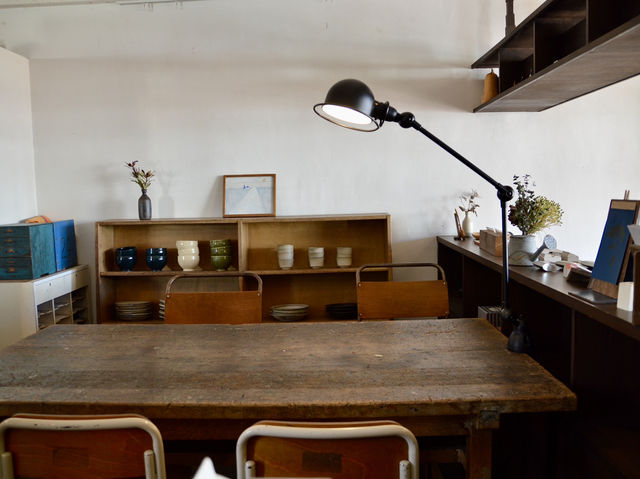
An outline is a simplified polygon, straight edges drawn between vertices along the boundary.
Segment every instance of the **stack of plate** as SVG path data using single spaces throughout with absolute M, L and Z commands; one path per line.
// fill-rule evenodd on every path
M 357 303 L 337 303 L 333 304 L 329 304 L 324 307 L 329 317 L 335 319 L 357 319 Z
M 115 303 L 116 313 L 117 320 L 128 321 L 138 321 L 151 319 L 152 313 L 152 302 L 148 301 L 123 301 Z
M 284 304 L 271 307 L 271 316 L 280 321 L 297 321 L 305 318 L 308 313 L 309 305 L 303 304 Z
M 165 301 L 164 299 L 160 299 L 159 302 L 159 320 L 164 321 L 165 305 Z

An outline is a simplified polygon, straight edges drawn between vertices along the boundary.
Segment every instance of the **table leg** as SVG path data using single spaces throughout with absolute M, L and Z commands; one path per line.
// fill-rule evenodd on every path
M 481 429 L 471 428 L 467 440 L 467 479 L 491 479 L 492 442 L 492 429 Z

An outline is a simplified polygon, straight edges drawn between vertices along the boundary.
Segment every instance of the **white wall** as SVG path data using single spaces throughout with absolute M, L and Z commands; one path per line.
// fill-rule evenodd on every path
M 452 214 L 461 193 L 475 187 L 482 194 L 476 226 L 499 226 L 499 208 L 494 189 L 422 136 L 389 123 L 376 133 L 357 133 L 335 127 L 311 112 L 335 81 L 352 76 L 368 83 L 379 101 L 387 100 L 400 111 L 412 111 L 419 122 L 499 181 L 510 184 L 513 174 L 533 174 L 538 192 L 560 202 L 565 211 L 564 226 L 551 229 L 561 247 L 590 260 L 595 258 L 610 199 L 621 197 L 626 188 L 640 199 L 640 78 L 634 78 L 541 113 L 470 113 L 481 99 L 485 71 L 470 70 L 469 65 L 504 36 L 504 0 L 348 0 L 214 0 L 153 7 L 106 5 L 0 10 L 0 41 L 31 59 L 38 210 L 56 219 L 76 219 L 80 261 L 93 265 L 93 224 L 97 219 L 135 218 L 139 189 L 128 180 L 124 162 L 138 159 L 143 167 L 158 171 L 150 192 L 154 217 L 221 216 L 221 174 L 276 172 L 278 215 L 374 212 L 391 212 L 394 260 L 435 260 L 435 235 L 454 233 Z M 518 23 L 542 1 L 522 0 L 515 6 Z
M 0 174 L 3 178 L 0 190 L 0 223 L 12 223 L 36 215 L 36 189 L 34 173 L 34 152 L 33 145 L 31 99 L 29 75 L 29 63 L 28 59 L 0 47 Z

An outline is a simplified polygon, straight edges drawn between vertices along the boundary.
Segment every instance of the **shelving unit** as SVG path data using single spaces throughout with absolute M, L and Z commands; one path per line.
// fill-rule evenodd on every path
M 49 326 L 60 323 L 71 324 L 85 323 L 90 322 L 90 313 L 88 293 L 89 279 L 89 270 L 87 265 L 80 265 L 33 280 L 10 280 L 0 281 L 0 301 L 3 306 L 3 313 L 0 319 L 0 348 Z
M 475 108 L 473 112 L 541 111 L 567 101 L 631 77 L 640 73 L 640 3 L 636 0 L 547 0 L 508 35 L 478 60 L 472 64 L 471 68 L 499 68 L 499 95 Z
M 267 321 L 270 307 L 277 304 L 292 303 L 309 304 L 309 320 L 325 320 L 325 304 L 356 301 L 355 272 L 358 266 L 368 263 L 391 262 L 390 218 L 388 214 L 312 216 L 243 218 L 163 219 L 146 221 L 128 220 L 111 220 L 96 223 L 96 258 L 98 322 L 115 321 L 114 303 L 120 301 L 144 300 L 156 303 L 162 298 L 168 279 L 175 274 L 183 272 L 177 262 L 176 240 L 197 240 L 199 244 L 201 270 L 185 273 L 194 280 L 189 287 L 208 288 L 199 277 L 213 270 L 209 260 L 209 239 L 232 239 L 232 269 L 256 272 L 263 279 L 263 320 Z M 150 247 L 165 247 L 169 249 L 167 266 L 162 272 L 151 272 L 144 261 L 145 249 Z M 138 262 L 131 272 L 120 272 L 115 263 L 115 247 L 134 246 L 138 249 Z M 276 246 L 285 243 L 294 244 L 294 264 L 291 270 L 281 270 L 278 266 Z M 325 250 L 324 268 L 312 269 L 308 265 L 307 250 L 308 246 L 323 246 Z M 336 250 L 337 246 L 352 246 L 352 267 L 338 268 L 336 261 Z M 387 271 L 373 271 L 370 276 L 387 276 Z

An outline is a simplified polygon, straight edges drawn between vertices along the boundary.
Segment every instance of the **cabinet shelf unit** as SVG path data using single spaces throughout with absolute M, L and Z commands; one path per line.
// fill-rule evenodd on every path
M 475 108 L 475 112 L 541 111 L 631 77 L 640 73 L 640 3 L 636 0 L 548 0 L 484 55 L 472 64 L 471 68 L 500 68 L 498 95 Z
M 0 300 L 3 305 L 3 314 L 0 320 L 0 348 L 10 344 L 20 339 L 51 325 L 60 323 L 69 324 L 86 323 L 90 322 L 90 304 L 88 296 L 89 280 L 89 270 L 87 265 L 80 265 L 32 280 L 6 280 L 0 281 Z
M 325 304 L 356 301 L 355 273 L 358 266 L 368 263 L 391 263 L 390 216 L 382 214 L 238 218 L 164 219 L 146 221 L 128 220 L 110 220 L 96 223 L 97 322 L 115 322 L 115 303 L 121 301 L 152 301 L 157 311 L 168 281 L 175 273 L 186 274 L 197 288 L 207 288 L 202 283 L 196 284 L 198 277 L 206 275 L 214 270 L 209 259 L 209 239 L 232 239 L 232 269 L 257 273 L 263 279 L 263 321 L 271 320 L 268 315 L 271 306 L 288 303 L 309 304 L 309 320 L 325 320 Z M 200 258 L 199 271 L 183 272 L 177 262 L 176 240 L 198 240 Z M 145 248 L 165 246 L 168 250 L 168 266 L 161 272 L 151 272 L 145 262 Z M 138 259 L 133 271 L 121 272 L 115 264 L 115 249 L 124 246 L 136 246 Z M 294 264 L 290 270 L 278 269 L 277 244 L 294 244 Z M 310 268 L 307 257 L 308 246 L 321 246 L 325 248 L 324 267 L 316 269 Z M 336 250 L 338 246 L 352 246 L 352 266 L 344 268 L 337 267 Z M 370 272 L 371 276 L 389 276 L 388 270 Z

